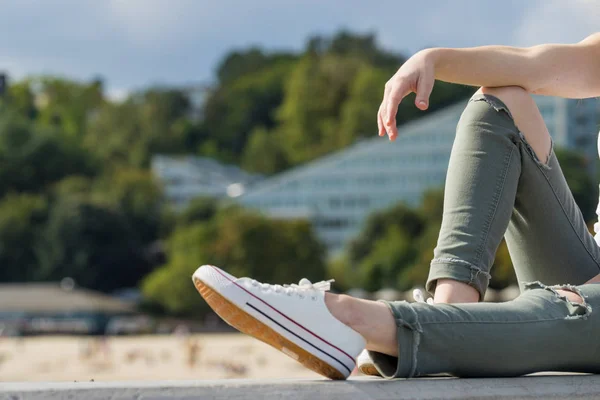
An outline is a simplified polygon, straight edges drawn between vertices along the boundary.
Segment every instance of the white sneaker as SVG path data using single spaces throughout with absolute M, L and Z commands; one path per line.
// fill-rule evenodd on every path
M 359 355 L 357 359 L 357 364 L 358 370 L 362 373 L 366 375 L 373 376 L 381 376 L 381 375 L 376 368 L 372 359 L 367 350 L 365 348 Z M 420 289 L 414 289 L 413 292 L 413 298 L 416 302 L 423 303 L 433 304 L 433 298 L 429 298 L 425 300 L 423 293 Z
M 355 367 L 355 358 L 365 346 L 365 341 L 362 336 L 335 318 L 329 311 L 324 302 L 325 293 L 330 287 L 330 281 L 312 284 L 306 279 L 302 279 L 298 285 L 294 284 L 284 286 L 261 283 L 249 278 L 237 278 L 213 266 L 204 265 L 197 269 L 192 278 L 197 289 L 214 311 L 229 325 L 270 345 L 301 363 L 306 367 L 331 379 L 346 379 Z

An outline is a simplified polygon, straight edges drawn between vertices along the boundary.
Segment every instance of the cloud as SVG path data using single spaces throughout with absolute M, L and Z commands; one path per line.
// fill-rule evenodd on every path
M 592 33 L 600 31 L 600 7 L 597 0 L 539 0 L 535 6 L 530 9 L 522 20 L 520 26 L 516 29 L 515 37 L 517 45 L 528 46 L 543 43 L 576 43 Z
M 168 1 L 160 0 L 108 0 L 107 5 L 107 12 L 115 27 L 134 45 L 149 47 L 181 40 L 194 34 L 196 30 L 194 20 L 202 10 L 204 5 L 200 2 L 189 0 Z

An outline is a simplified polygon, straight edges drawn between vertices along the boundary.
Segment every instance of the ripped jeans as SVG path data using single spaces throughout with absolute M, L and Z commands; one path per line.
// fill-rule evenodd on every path
M 539 160 L 515 124 L 508 108 L 499 98 L 477 93 L 469 102 L 458 124 L 446 180 L 443 220 L 426 287 L 432 294 L 438 279 L 446 278 L 464 282 L 477 289 L 482 299 L 488 286 L 491 269 L 499 243 L 505 237 L 522 293 L 518 298 L 510 302 L 449 305 L 412 304 L 405 302 L 387 302 L 397 322 L 399 349 L 399 358 L 371 352 L 376 367 L 386 377 L 407 377 L 444 373 L 460 376 L 512 376 L 539 371 L 563 371 L 600 372 L 600 284 L 583 284 L 600 272 L 600 249 L 589 232 L 563 175 L 553 149 L 544 163 Z M 555 292 L 557 288 L 566 288 L 583 296 L 584 304 L 572 303 Z M 561 285 L 566 282 L 579 286 Z
M 435 304 L 399 302 L 389 303 L 396 321 L 399 352 L 398 358 L 375 352 L 369 352 L 376 367 L 384 377 L 416 377 L 443 373 L 463 377 L 500 377 L 517 376 L 540 371 L 559 371 L 600 373 L 600 336 L 600 284 L 588 284 L 568 288 L 579 294 L 585 300 L 582 304 L 571 302 L 556 292 L 555 288 L 535 282 L 527 284 L 523 293 L 514 300 L 502 303 Z

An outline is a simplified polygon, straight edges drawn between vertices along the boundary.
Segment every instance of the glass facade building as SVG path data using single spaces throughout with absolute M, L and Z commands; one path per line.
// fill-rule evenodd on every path
M 209 197 L 218 198 L 239 196 L 250 186 L 262 180 L 262 176 L 250 174 L 235 166 L 224 165 L 210 158 L 187 156 L 182 157 L 157 155 L 152 157 L 151 166 L 152 171 L 162 184 L 167 198 L 175 207 L 179 208 L 183 207 L 192 199 L 196 197 Z
M 324 242 L 331 253 L 341 250 L 345 244 L 359 233 L 368 215 L 401 201 L 413 205 L 418 204 L 424 192 L 428 189 L 443 186 L 457 123 L 465 106 L 463 102 L 399 127 L 399 136 L 395 142 L 390 142 L 385 138 L 376 137 L 361 141 L 346 149 L 266 179 L 238 197 L 238 201 L 247 206 L 256 208 L 275 218 L 306 218 L 311 221 L 319 238 Z M 557 146 L 584 151 L 595 168 L 598 109 L 597 100 L 573 100 L 536 96 L 536 100 Z

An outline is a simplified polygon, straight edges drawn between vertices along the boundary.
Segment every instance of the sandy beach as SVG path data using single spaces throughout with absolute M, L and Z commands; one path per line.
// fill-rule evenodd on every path
M 109 337 L 105 339 L 86 337 L 50 337 L 0 338 L 0 381 L 79 381 L 156 380 L 222 379 L 233 378 L 321 378 L 318 374 L 311 372 L 285 355 L 256 340 L 244 335 L 232 333 L 228 334 L 204 334 L 179 337 L 174 335 L 154 336 Z

